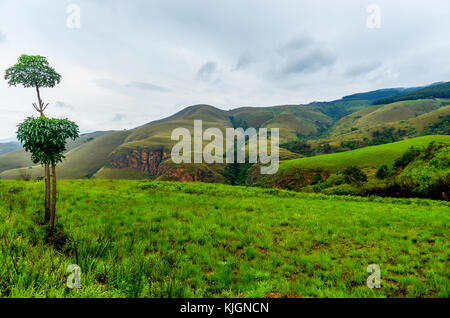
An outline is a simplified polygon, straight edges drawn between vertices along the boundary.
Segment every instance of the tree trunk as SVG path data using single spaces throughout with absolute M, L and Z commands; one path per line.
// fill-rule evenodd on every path
M 56 199 L 57 192 L 56 189 L 56 176 L 55 165 L 52 165 L 52 197 L 51 204 L 50 223 L 51 231 L 53 231 L 55 221 L 55 217 Z
M 38 96 L 39 109 L 41 117 L 45 117 L 43 111 L 44 111 L 43 108 L 43 103 L 40 97 L 39 87 L 37 86 L 36 85 L 37 98 Z
M 45 223 L 49 224 L 51 212 L 50 211 L 50 169 L 49 164 L 45 164 Z
M 50 169 L 49 164 L 45 164 L 45 215 L 44 219 L 45 223 L 49 223 L 50 219 L 51 212 L 50 209 L 50 178 Z M 36 86 L 36 90 L 38 101 L 38 105 L 39 105 L 38 109 L 41 117 L 45 117 L 44 113 L 43 104 L 42 100 L 41 100 L 39 88 L 40 87 Z

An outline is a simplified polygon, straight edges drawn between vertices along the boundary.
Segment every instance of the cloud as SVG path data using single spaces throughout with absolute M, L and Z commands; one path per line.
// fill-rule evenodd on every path
M 131 82 L 125 85 L 127 87 L 140 89 L 144 90 L 153 91 L 168 92 L 169 90 L 163 87 L 162 87 L 148 83 L 143 82 L 139 82 L 135 81 L 136 82 Z
M 281 70 L 282 73 L 287 75 L 294 74 L 299 74 L 318 71 L 323 68 L 333 65 L 336 60 L 336 58 L 332 53 L 320 50 L 314 50 L 314 51 L 289 57 Z
M 116 92 L 116 93 L 124 95 L 133 95 L 136 93 L 129 90 L 131 89 L 136 89 L 145 91 L 168 92 L 169 90 L 165 88 L 148 83 L 135 81 L 128 83 L 124 85 L 118 83 L 110 79 L 97 79 L 93 81 L 98 87 Z
M 0 43 L 7 41 L 6 40 L 6 38 L 4 34 L 0 31 Z
M 379 0 L 382 11 L 382 29 L 367 29 L 367 5 L 359 0 L 337 1 L 333 0 L 309 1 L 276 0 L 271 1 L 243 0 L 218 1 L 202 0 L 129 1 L 111 0 L 76 0 L 82 9 L 82 24 L 80 29 L 70 29 L 66 27 L 65 3 L 54 5 L 51 1 L 41 1 L 38 6 L 34 0 L 0 0 L 0 29 L 2 34 L 0 42 L 0 63 L 6 67 L 13 64 L 21 53 L 44 54 L 62 75 L 64 79 L 57 89 L 48 90 L 49 99 L 65 101 L 76 106 L 69 116 L 78 122 L 82 130 L 115 129 L 130 128 L 174 114 L 174 104 L 188 105 L 206 103 L 225 109 L 241 106 L 262 106 L 336 99 L 349 94 L 389 87 L 416 86 L 449 79 L 450 69 L 449 57 L 450 43 L 439 30 L 450 30 L 450 1 L 432 0 L 433 5 L 423 0 L 410 0 L 407 7 L 400 1 Z M 28 110 L 30 97 L 21 90 L 12 88 L 0 79 L 0 138 L 13 136 L 17 125 Z M 126 120 L 115 122 L 110 120 L 117 113 L 127 114 Z M 5 114 L 6 105 L 18 112 Z M 54 111 L 65 112 L 69 110 L 54 106 Z M 383 62 L 378 68 L 372 61 Z M 161 91 L 157 87 L 171 91 Z
M 361 75 L 366 75 L 376 70 L 381 66 L 381 62 L 366 62 L 362 63 L 354 64 L 346 69 L 345 74 L 348 77 L 357 77 Z
M 55 105 L 57 108 L 73 110 L 75 108 L 72 105 L 65 103 L 61 101 L 57 101 L 56 100 Z
M 244 53 L 243 53 L 239 56 L 235 66 L 234 69 L 234 70 L 238 70 L 246 68 L 252 61 L 252 57 L 251 57 L 250 53 L 246 52 Z
M 123 90 L 123 86 L 118 84 L 112 80 L 108 79 L 97 79 L 92 81 L 99 87 L 106 89 L 115 91 L 119 93 Z
M 122 121 L 125 117 L 126 119 L 127 115 L 122 113 L 119 113 L 115 114 L 115 115 L 112 120 L 113 122 L 117 122 Z
M 334 65 L 338 56 L 324 45 L 307 36 L 301 36 L 293 39 L 281 47 L 276 51 L 278 56 L 276 57 L 278 61 L 277 66 L 272 72 L 275 77 L 280 77 L 292 75 L 297 75 L 315 72 Z
M 208 62 L 207 62 L 201 66 L 197 73 L 197 78 L 203 81 L 212 81 L 214 73 L 216 73 L 217 69 L 217 63 L 215 62 L 210 61 Z

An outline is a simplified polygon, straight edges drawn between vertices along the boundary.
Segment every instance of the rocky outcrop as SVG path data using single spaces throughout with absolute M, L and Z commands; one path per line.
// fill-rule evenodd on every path
M 109 167 L 118 169 L 121 168 L 133 168 L 138 170 L 146 174 L 154 176 L 158 175 L 158 168 L 161 162 L 170 157 L 167 153 L 162 151 L 144 150 L 140 150 L 134 149 L 115 156 L 109 161 Z
M 163 181 L 197 182 L 220 183 L 225 183 L 226 179 L 220 172 L 224 170 L 224 165 L 218 164 L 213 165 L 191 164 L 175 164 L 169 161 L 166 161 L 160 165 L 158 170 L 158 180 Z

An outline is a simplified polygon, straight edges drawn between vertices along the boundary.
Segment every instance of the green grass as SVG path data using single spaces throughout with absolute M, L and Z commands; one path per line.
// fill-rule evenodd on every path
M 423 130 L 425 125 L 429 125 L 439 121 L 439 116 L 448 114 L 450 109 L 448 105 L 450 101 L 449 99 L 426 99 L 420 100 L 403 101 L 385 105 L 370 106 L 342 118 L 334 124 L 333 128 L 324 135 L 331 142 L 337 142 L 345 140 L 350 140 L 361 139 L 364 137 L 371 137 L 374 131 L 392 127 L 398 129 L 409 129 L 414 128 L 416 132 L 415 136 L 419 135 Z
M 430 135 L 406 140 L 398 142 L 368 147 L 340 153 L 336 153 L 292 160 L 285 161 L 280 163 L 279 172 L 305 168 L 319 168 L 328 169 L 334 171 L 353 165 L 361 167 L 377 167 L 384 164 L 390 165 L 407 150 L 412 146 L 417 147 L 422 147 L 427 146 L 431 141 L 450 143 L 450 136 L 438 135 Z
M 64 233 L 67 241 L 59 240 L 55 246 L 45 244 L 45 227 L 38 224 L 42 217 L 44 182 L 0 181 L 0 296 L 7 297 L 304 297 L 450 297 L 449 263 L 449 229 L 450 205 L 446 202 L 412 199 L 392 199 L 343 197 L 298 193 L 274 189 L 236 187 L 198 183 L 172 183 L 141 181 L 61 180 L 59 184 L 59 194 L 56 219 L 60 233 Z M 81 289 L 68 289 L 65 285 L 68 275 L 65 271 L 68 265 L 74 263 L 81 267 Z M 381 267 L 381 289 L 373 290 L 366 286 L 367 266 L 374 263 Z M 17 194 L 9 192 L 10 188 L 19 189 Z

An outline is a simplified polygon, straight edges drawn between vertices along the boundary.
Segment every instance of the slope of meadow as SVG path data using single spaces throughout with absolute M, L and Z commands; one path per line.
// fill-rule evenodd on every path
M 429 99 L 427 100 L 417 100 L 397 102 L 392 104 L 371 106 L 344 117 L 338 121 L 326 135 L 331 141 L 342 140 L 352 140 L 361 139 L 364 137 L 372 137 L 372 133 L 376 131 L 380 131 L 384 128 L 388 128 L 403 129 L 411 135 L 417 135 L 421 133 L 426 125 L 430 125 L 439 121 L 440 116 L 444 116 L 450 114 L 450 100 L 446 99 Z
M 398 142 L 375 146 L 372 146 L 345 152 L 291 160 L 285 161 L 280 163 L 279 171 L 292 169 L 313 168 L 323 168 L 331 171 L 335 171 L 351 165 L 355 165 L 362 168 L 367 167 L 376 167 L 385 164 L 390 165 L 407 150 L 411 147 L 424 147 L 433 141 L 446 143 L 450 144 L 450 136 L 438 135 L 422 136 Z
M 140 181 L 62 180 L 59 184 L 59 195 L 56 215 L 58 230 L 54 246 L 46 243 L 45 227 L 39 225 L 42 218 L 44 182 L 40 181 L 0 181 L 0 297 L 309 297 L 450 297 L 448 266 L 450 204 L 440 201 L 343 197 L 296 193 L 283 190 L 236 187 L 198 183 L 172 183 Z M 70 289 L 65 286 L 68 275 L 65 270 L 72 263 L 81 267 L 81 289 Z M 378 264 L 381 269 L 381 289 L 369 289 L 366 285 L 368 264 Z
M 103 135 L 88 142 L 82 144 L 82 145 L 71 150 L 66 154 L 66 158 L 62 163 L 57 166 L 56 171 L 58 178 L 84 178 L 89 177 L 102 168 L 108 157 L 113 150 L 122 143 L 130 131 L 118 131 Z M 44 176 L 43 166 L 36 165 L 29 168 L 21 168 L 4 171 L 0 174 L 0 179 L 19 179 L 22 175 L 27 174 L 34 178 Z

